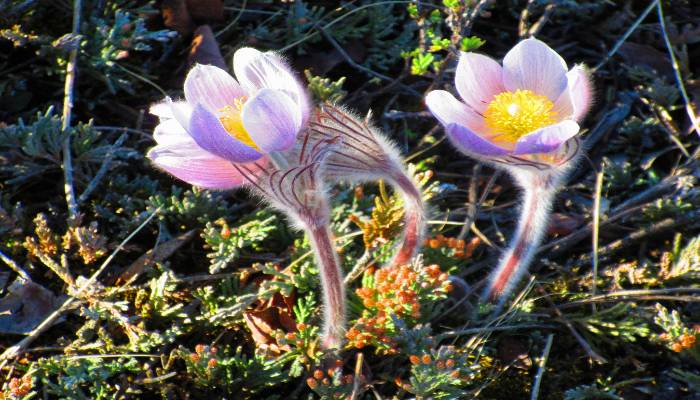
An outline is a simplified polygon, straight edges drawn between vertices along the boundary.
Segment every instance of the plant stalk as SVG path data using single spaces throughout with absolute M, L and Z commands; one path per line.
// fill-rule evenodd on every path
M 306 227 L 320 272 L 323 291 L 324 315 L 322 338 L 322 346 L 326 349 L 339 349 L 344 341 L 346 312 L 345 299 L 345 290 L 341 268 L 333 243 L 332 236 L 327 224 L 313 224 Z
M 511 171 L 524 192 L 522 209 L 515 238 L 502 258 L 498 267 L 491 275 L 489 279 L 489 284 L 484 294 L 485 299 L 496 300 L 500 303 L 504 301 L 509 293 L 527 270 L 541 242 L 548 225 L 551 207 L 560 181 L 555 175 L 548 173 L 524 171 Z
M 424 235 L 425 221 L 423 200 L 421 191 L 409 176 L 404 171 L 393 169 L 389 175 L 390 179 L 401 195 L 404 203 L 404 220 L 405 226 L 402 241 L 398 250 L 393 259 L 392 265 L 400 265 L 408 263 L 413 257 L 417 253 Z

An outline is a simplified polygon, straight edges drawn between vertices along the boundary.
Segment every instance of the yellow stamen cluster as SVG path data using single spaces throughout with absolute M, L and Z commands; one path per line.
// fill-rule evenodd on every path
M 245 97 L 240 97 L 235 99 L 233 105 L 228 105 L 218 110 L 220 115 L 219 118 L 225 130 L 233 137 L 247 145 L 259 150 L 257 146 L 245 129 L 243 125 L 241 114 L 243 106 L 245 102 Z
M 552 110 L 553 104 L 547 97 L 536 94 L 529 90 L 518 90 L 514 92 L 503 92 L 495 96 L 488 106 L 484 114 L 486 125 L 499 141 L 516 142 L 519 138 L 547 125 L 553 124 L 557 113 Z

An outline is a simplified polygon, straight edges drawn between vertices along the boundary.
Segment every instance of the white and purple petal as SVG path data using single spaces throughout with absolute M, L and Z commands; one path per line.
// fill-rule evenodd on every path
M 225 71 L 215 66 L 197 64 L 188 74 L 185 80 L 184 87 L 185 97 L 188 103 L 193 105 L 198 104 L 202 104 L 211 111 L 216 111 L 224 107 L 233 105 L 236 99 L 246 95 L 246 93 L 237 81 Z
M 245 163 L 257 160 L 262 157 L 262 154 L 252 147 L 247 145 L 235 138 L 225 130 L 218 118 L 199 104 L 193 110 L 188 124 L 187 125 L 187 130 L 194 140 L 201 148 L 229 161 L 239 163 Z
M 556 113 L 555 120 L 558 121 L 562 121 L 568 119 L 572 119 L 574 112 L 574 106 L 572 101 L 571 94 L 570 90 L 567 88 L 559 97 L 553 104 L 552 111 Z
M 518 155 L 541 153 L 548 153 L 558 149 L 560 145 L 578 134 L 580 127 L 574 120 L 565 120 L 556 124 L 547 126 L 539 129 L 527 135 L 522 137 L 516 142 L 513 154 Z
M 170 144 L 172 145 L 159 145 L 151 149 L 147 156 L 160 168 L 174 176 L 190 184 L 207 189 L 231 189 L 242 185 L 246 183 L 245 179 L 229 161 L 219 158 L 195 145 Z
M 554 102 L 567 89 L 567 65 L 561 56 L 547 45 L 535 38 L 529 38 L 520 42 L 507 53 L 503 61 L 503 79 L 505 88 L 509 91 L 524 90 L 529 90 L 537 94 L 545 96 Z
M 453 123 L 464 126 L 477 133 L 481 133 L 486 131 L 484 123 L 483 117 L 465 105 L 448 92 L 443 90 L 435 90 L 428 93 L 425 99 L 426 104 L 433 115 L 445 126 Z
M 573 119 L 579 121 L 583 118 L 590 108 L 592 101 L 592 89 L 589 75 L 583 66 L 577 65 L 570 70 L 567 74 L 568 86 L 568 90 L 573 106 Z
M 484 112 L 495 95 L 505 91 L 503 83 L 503 77 L 502 68 L 500 64 L 491 58 L 480 54 L 461 52 L 455 75 L 455 86 L 460 96 L 468 106 L 478 113 Z
M 455 146 L 462 151 L 469 154 L 474 154 L 482 156 L 493 157 L 501 156 L 509 154 L 511 152 L 491 142 L 472 131 L 466 127 L 455 123 L 446 124 L 445 130 L 448 137 Z
M 241 115 L 244 128 L 259 148 L 267 153 L 274 151 L 283 151 L 289 149 L 295 142 L 298 133 L 302 126 L 302 115 L 299 104 L 295 103 L 284 91 L 269 89 L 262 89 L 251 99 L 245 103 Z
M 302 122 L 307 122 L 310 111 L 310 102 L 305 88 L 283 59 L 278 55 L 272 52 L 261 52 L 252 48 L 241 48 L 235 52 L 233 60 L 234 73 L 243 87 L 252 94 L 263 88 L 282 90 L 294 101 L 299 104 L 302 114 Z
M 188 143 L 193 145 L 197 145 L 189 134 L 180 124 L 176 119 L 163 119 L 154 129 L 153 137 L 157 144 L 162 145 L 168 145 L 178 143 Z

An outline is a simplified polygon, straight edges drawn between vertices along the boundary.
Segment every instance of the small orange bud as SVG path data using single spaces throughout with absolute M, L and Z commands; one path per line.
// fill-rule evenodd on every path
M 453 368 L 455 365 L 455 363 L 453 359 L 448 359 L 446 362 L 446 366 L 449 368 Z
M 230 237 L 231 233 L 231 231 L 227 224 L 222 227 L 221 234 L 222 238 L 227 239 Z
M 431 356 L 427 354 L 424 354 L 421 359 L 424 365 L 425 364 L 430 364 L 432 361 Z
M 324 378 L 324 373 L 320 369 L 316 369 L 313 374 L 314 378 L 315 378 L 320 380 Z
M 312 389 L 314 389 L 318 387 L 318 383 L 313 377 L 309 377 L 306 382 L 307 382 L 307 385 Z
M 460 377 L 460 372 L 458 370 L 454 370 L 450 375 L 452 378 L 456 379 Z
M 441 243 L 439 240 L 435 239 L 431 239 L 429 242 L 429 244 L 430 248 L 435 249 L 439 248 L 441 244 Z
M 210 360 L 209 358 L 208 364 L 207 364 L 209 368 L 214 368 L 218 363 L 217 359 L 213 358 L 211 358 Z
M 298 323 L 297 325 L 297 329 L 301 332 L 305 331 L 308 327 L 306 324 L 302 323 Z
M 683 345 L 682 347 L 681 343 L 676 342 L 674 343 L 673 343 L 671 347 L 674 352 L 681 352 L 683 349 Z
M 205 349 L 206 346 L 203 344 L 199 344 L 195 346 L 195 351 L 197 354 L 201 354 L 204 353 Z
M 420 361 L 419 357 L 415 355 L 411 355 L 409 358 L 409 360 L 413 365 L 417 365 L 421 362 Z

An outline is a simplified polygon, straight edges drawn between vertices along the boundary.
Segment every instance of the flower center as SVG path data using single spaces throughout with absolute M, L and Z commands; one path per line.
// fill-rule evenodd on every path
M 510 142 L 516 142 L 519 138 L 540 128 L 551 124 L 555 122 L 556 111 L 552 111 L 553 104 L 547 97 L 536 94 L 529 90 L 517 90 L 513 92 L 503 92 L 495 96 L 488 106 L 484 114 L 486 126 L 495 134 L 494 138 Z
M 232 136 L 243 143 L 260 151 L 258 147 L 244 128 L 241 115 L 242 109 L 246 99 L 243 95 L 242 97 L 236 98 L 233 105 L 228 105 L 218 110 L 220 114 L 219 119 L 225 130 Z

